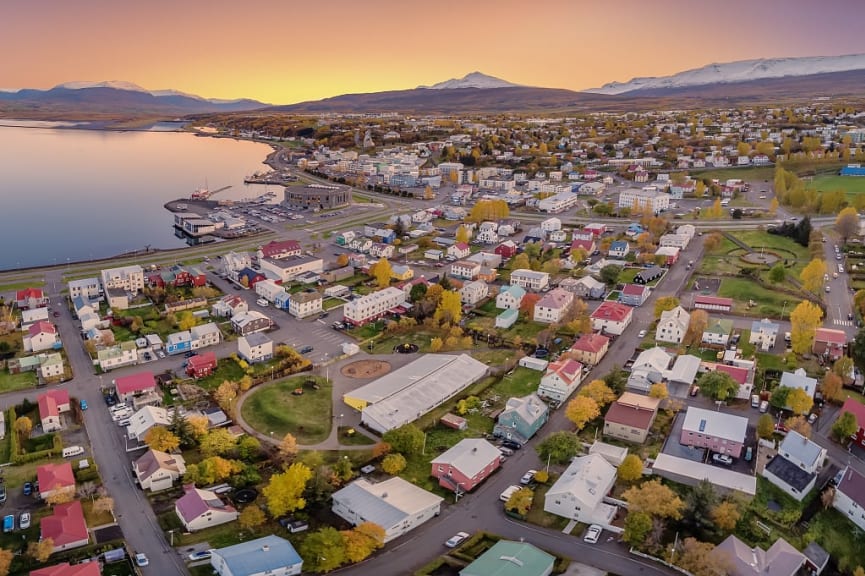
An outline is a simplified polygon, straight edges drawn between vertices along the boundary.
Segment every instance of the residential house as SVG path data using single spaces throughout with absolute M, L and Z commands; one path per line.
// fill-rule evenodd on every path
M 496 297 L 496 308 L 501 309 L 511 309 L 518 310 L 522 301 L 522 300 L 526 293 L 522 287 L 517 285 L 503 286 Z
M 610 407 L 604 417 L 604 425 L 603 434 L 625 441 L 641 444 L 645 442 L 657 416 L 660 399 L 625 391 Z
M 623 190 L 619 195 L 618 204 L 618 208 L 628 208 L 635 212 L 643 210 L 648 210 L 656 215 L 669 209 L 670 199 L 670 195 L 656 190 L 632 189 Z
M 76 298 L 81 297 L 87 300 L 95 300 L 101 297 L 101 287 L 99 278 L 94 277 L 75 280 L 68 281 L 68 286 L 69 298 L 74 300 Z
M 464 493 L 472 490 L 481 483 L 499 467 L 501 454 L 495 446 L 484 439 L 466 438 L 431 461 L 431 475 L 438 479 L 440 486 L 458 493 Z
M 411 280 L 414 276 L 414 271 L 409 265 L 396 264 L 391 265 L 391 278 L 396 281 L 401 282 Z
M 677 305 L 674 309 L 662 312 L 656 328 L 655 340 L 659 342 L 664 342 L 678 344 L 682 343 L 688 330 L 690 319 L 690 315 L 685 309 Z
M 242 270 L 247 268 L 251 268 L 252 264 L 252 256 L 247 252 L 230 252 L 222 256 L 222 265 L 224 273 L 233 278 L 237 279 L 237 273 Z
M 749 343 L 757 346 L 761 351 L 766 352 L 771 351 L 775 346 L 777 335 L 780 329 L 780 325 L 767 319 L 757 321 L 752 321 L 751 330 L 749 338 Z
M 262 362 L 267 362 L 273 358 L 273 341 L 267 336 L 261 333 L 253 333 L 246 336 L 242 336 L 238 338 L 238 356 L 251 364 Z
M 109 308 L 113 310 L 124 310 L 128 309 L 130 305 L 129 292 L 122 288 L 107 288 L 105 291 L 106 300 Z
M 489 228 L 484 228 L 482 227 L 476 236 L 476 240 L 484 244 L 494 244 L 499 242 L 500 238 L 498 234 L 495 229 Z
M 151 372 L 142 372 L 131 375 L 118 378 L 113 381 L 119 401 L 124 402 L 131 400 L 137 395 L 148 394 L 157 390 L 156 380 Z
M 167 427 L 171 425 L 173 414 L 173 410 L 169 410 L 158 406 L 144 406 L 134 413 L 129 419 L 129 424 L 126 428 L 127 438 L 139 441 L 143 441 L 149 431 L 155 426 L 162 426 Z
M 222 338 L 222 335 L 216 323 L 210 322 L 190 328 L 191 346 L 192 350 L 196 350 L 210 346 L 218 345 Z
M 833 501 L 833 507 L 855 524 L 860 530 L 865 530 L 865 477 L 851 466 L 848 465 L 843 471 L 841 481 L 837 484 Z M 854 399 L 848 399 L 853 401 L 858 402 Z
M 636 307 L 640 306 L 644 303 L 651 293 L 647 285 L 625 284 L 619 294 L 619 302 L 627 305 Z
M 654 255 L 657 263 L 659 257 L 663 257 L 662 265 L 668 267 L 673 265 L 678 261 L 680 254 L 680 250 L 678 247 L 666 246 L 661 246 L 656 250 Z
M 780 382 L 780 386 L 792 389 L 801 389 L 806 393 L 809 398 L 813 398 L 816 391 L 818 382 L 816 378 L 808 377 L 804 368 L 798 368 L 792 373 L 783 371 Z
M 825 328 L 817 328 L 812 349 L 813 353 L 824 356 L 833 362 L 844 355 L 844 349 L 847 343 L 846 333 L 840 330 Z
M 700 295 L 694 297 L 693 304 L 693 308 L 698 309 L 702 309 L 711 311 L 728 312 L 732 311 L 733 300 L 730 298 L 711 296 L 704 296 Z M 696 285 L 694 289 L 698 289 Z
M 649 392 L 652 385 L 663 381 L 666 377 L 668 368 L 672 358 L 663 348 L 656 346 L 655 347 L 642 351 L 635 360 L 632 366 L 626 385 L 628 389 L 635 390 L 645 393 Z
M 630 246 L 627 241 L 621 240 L 623 241 L 615 241 L 611 243 L 608 252 L 608 257 L 611 258 L 622 259 L 626 258 L 630 251 Z
M 573 293 L 578 297 L 585 299 L 593 299 L 598 300 L 603 299 L 607 291 L 607 287 L 604 283 L 597 280 L 591 276 L 585 276 L 579 279 L 567 278 L 560 282 L 559 287 L 563 288 Z
M 70 411 L 70 402 L 68 390 L 62 389 L 54 389 L 39 395 L 37 399 L 42 430 L 45 433 L 56 431 L 62 428 L 61 414 Z
M 208 376 L 216 369 L 218 362 L 215 352 L 208 351 L 203 353 L 193 356 L 188 359 L 185 372 L 188 376 L 196 379 Z
M 515 308 L 510 308 L 504 310 L 496 316 L 495 323 L 495 328 L 507 329 L 515 324 L 519 317 L 519 310 Z
M 59 347 L 60 343 L 59 336 L 56 328 L 50 321 L 39 321 L 29 327 L 23 338 L 23 348 L 25 352 L 38 352 L 54 348 Z
M 590 223 L 583 226 L 583 232 L 591 233 L 597 238 L 598 238 L 607 232 L 606 224 L 600 223 Z
M 80 501 L 74 501 L 54 505 L 51 514 L 42 518 L 40 522 L 40 540 L 46 540 L 50 539 L 53 543 L 53 553 L 84 546 L 89 543 L 89 534 Z
M 219 576 L 293 576 L 301 574 L 303 561 L 289 541 L 274 535 L 264 537 L 219 549 L 213 550 L 211 558 L 211 566 Z
M 30 571 L 28 576 L 101 576 L 102 572 L 100 563 L 94 562 L 75 564 L 69 564 L 67 561 L 54 565 Z
M 302 291 L 291 293 L 288 300 L 288 313 L 297 318 L 305 318 L 322 312 L 323 308 L 323 299 L 321 293 L 315 290 Z
M 255 284 L 266 279 L 265 275 L 249 267 L 247 267 L 240 270 L 236 273 L 236 281 L 247 288 L 254 288 Z
M 360 326 L 378 319 L 396 311 L 401 310 L 401 306 L 405 304 L 406 298 L 405 292 L 395 287 L 388 287 L 350 301 L 343 306 L 343 317 L 344 321 L 355 326 Z
M 480 273 L 482 267 L 480 263 L 467 260 L 461 260 L 451 264 L 449 274 L 451 277 L 459 279 L 472 280 L 476 279 Z
M 38 466 L 36 470 L 36 474 L 39 487 L 39 495 L 43 500 L 59 493 L 66 493 L 72 496 L 75 492 L 75 480 L 71 464 L 72 463 L 68 462 L 51 463 Z
M 257 332 L 269 330 L 274 324 L 272 320 L 263 314 L 255 310 L 251 310 L 244 313 L 238 314 L 231 318 L 232 327 L 237 334 L 244 335 L 248 335 Z
M 171 454 L 149 448 L 143 455 L 133 462 L 133 472 L 142 490 L 147 490 L 154 492 L 171 488 L 176 481 L 186 473 L 185 460 L 181 454 Z
M 707 448 L 716 453 L 727 454 L 735 458 L 740 458 L 744 447 L 749 419 L 743 417 L 718 411 L 698 408 L 691 406 L 686 411 L 680 438 L 680 443 L 687 446 L 694 446 L 702 448 Z
M 239 515 L 238 511 L 232 506 L 223 502 L 217 494 L 209 490 L 198 489 L 192 484 L 184 486 L 184 495 L 175 502 L 175 512 L 188 532 L 193 532 L 234 521 Z
M 471 253 L 470 248 L 468 244 L 464 242 L 458 242 L 448 247 L 447 252 L 447 256 L 456 260 L 460 260 L 468 257 Z
M 246 312 L 249 310 L 246 300 L 239 296 L 231 294 L 223 297 L 213 305 L 211 313 L 215 316 L 222 317 L 222 318 L 229 317 Z
M 555 288 L 547 293 L 535 304 L 533 320 L 537 322 L 552 324 L 561 321 L 574 301 L 574 294 L 561 288 Z
M 332 494 L 332 512 L 354 526 L 367 522 L 372 522 L 382 527 L 385 531 L 384 542 L 388 542 L 407 533 L 439 515 L 441 506 L 442 498 L 415 485 L 397 476 L 381 482 L 371 482 L 364 478 L 358 479 Z
M 274 280 L 266 279 L 256 283 L 254 289 L 256 294 L 271 303 L 275 301 L 278 295 L 287 291 L 284 286 Z
M 32 287 L 16 291 L 15 303 L 17 308 L 22 310 L 39 308 L 47 306 L 49 302 L 42 289 Z
M 302 253 L 302 248 L 300 242 L 293 240 L 285 240 L 283 241 L 272 241 L 259 248 L 257 255 L 259 260 L 270 258 L 279 260 L 295 256 L 300 256 Z
M 475 305 L 484 299 L 489 295 L 489 289 L 487 283 L 480 280 L 469 282 L 467 282 L 459 291 L 461 301 L 464 305 L 471 306 Z
M 811 491 L 815 486 L 818 473 L 822 468 L 828 451 L 795 431 L 791 429 L 782 441 L 776 456 L 765 465 L 762 474 L 767 480 L 798 501 L 802 501 Z
M 166 338 L 166 343 L 165 350 L 167 354 L 172 355 L 190 352 L 192 349 L 192 339 L 191 332 L 187 330 L 182 331 L 169 334 Z
M 597 248 L 593 235 L 591 233 L 583 235 L 575 233 L 570 246 L 570 260 L 575 264 L 579 264 L 580 259 L 593 254 Z
M 599 454 L 592 454 L 575 457 L 568 467 L 546 493 L 543 511 L 586 524 L 598 524 L 605 528 L 610 526 L 616 513 L 616 506 L 604 503 L 605 496 L 611 491 L 616 479 L 616 468 Z
M 711 551 L 710 555 L 714 561 L 724 564 L 724 572 L 730 576 L 796 576 L 803 573 L 806 557 L 783 538 L 778 538 L 767 551 L 759 547 L 752 547 L 731 534 Z
M 701 340 L 703 344 L 710 346 L 726 347 L 729 341 L 733 327 L 733 321 L 729 319 L 710 319 L 708 325 L 704 331 Z
M 551 217 L 541 222 L 540 226 L 542 230 L 546 232 L 550 232 L 562 229 L 562 223 L 560 219 L 555 217 Z
M 549 364 L 544 375 L 541 379 L 537 392 L 538 396 L 562 403 L 570 397 L 579 385 L 584 376 L 583 364 L 573 359 L 561 359 Z
M 371 257 L 388 259 L 393 257 L 394 251 L 394 246 L 390 244 L 374 242 L 370 248 L 369 253 Z
M 134 295 L 144 289 L 145 281 L 143 268 L 138 265 L 136 265 L 101 270 L 101 280 L 103 288 L 103 292 L 107 293 L 109 289 L 120 289 Z
M 501 256 L 503 260 L 513 257 L 517 252 L 517 244 L 510 240 L 507 240 L 498 245 L 493 252 Z
M 40 321 L 49 321 L 48 307 L 41 307 L 39 308 L 21 309 L 21 329 L 25 331 L 32 325 Z
M 597 333 L 587 333 L 581 335 L 574 343 L 569 350 L 570 356 L 574 359 L 587 366 L 593 366 L 597 365 L 607 352 L 609 347 L 610 339 L 607 337 Z
M 443 250 L 433 249 L 429 249 L 424 252 L 424 258 L 430 260 L 438 261 L 442 259 L 444 254 Z
M 851 437 L 851 441 L 855 443 L 860 447 L 865 448 L 865 405 L 855 398 L 847 398 L 844 403 L 839 413 L 839 417 L 845 413 L 851 413 L 856 419 L 858 423 L 858 429 Z
M 97 358 L 93 363 L 98 365 L 104 373 L 112 369 L 124 366 L 136 364 L 138 361 L 138 349 L 134 342 L 126 341 L 97 351 Z
M 599 331 L 603 334 L 621 335 L 626 327 L 631 323 L 633 316 L 633 308 L 617 302 L 605 301 L 590 315 L 593 330 Z
M 534 436 L 543 425 L 547 422 L 549 414 L 549 407 L 535 393 L 519 398 L 513 397 L 508 399 L 503 410 L 499 415 L 493 430 L 493 435 L 497 437 L 515 440 L 521 443 L 525 443 Z
M 548 273 L 535 271 L 526 269 L 519 269 L 512 272 L 510 278 L 510 285 L 515 286 L 519 286 L 527 290 L 536 291 L 540 291 L 549 286 L 550 275 Z
M 633 284 L 649 284 L 657 280 L 663 276 L 664 270 L 659 267 L 656 266 L 648 268 L 640 270 L 634 278 Z
M 37 370 L 37 374 L 42 384 L 50 382 L 61 382 L 65 374 L 65 370 L 63 361 L 63 357 L 60 353 L 56 353 L 40 354 L 36 357 L 39 359 L 39 366 Z
M 500 540 L 464 568 L 459 571 L 459 576 L 548 576 L 553 573 L 556 557 L 524 541 Z
M 309 272 L 316 274 L 321 274 L 324 269 L 322 259 L 308 256 L 293 256 L 283 259 L 270 259 L 266 258 L 259 261 L 259 265 L 263 274 L 268 278 L 279 281 L 284 284 L 296 279 L 302 275 Z

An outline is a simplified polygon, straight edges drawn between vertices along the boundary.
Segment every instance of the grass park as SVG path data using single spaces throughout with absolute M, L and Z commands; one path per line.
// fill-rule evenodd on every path
M 865 178 L 853 176 L 827 175 L 815 176 L 807 185 L 807 188 L 823 192 L 831 192 L 841 190 L 850 195 L 856 195 L 865 193 Z
M 310 375 L 304 375 L 257 387 L 244 401 L 241 411 L 243 418 L 251 427 L 265 435 L 271 434 L 276 438 L 281 438 L 290 432 L 296 439 L 299 444 L 314 444 L 324 441 L 330 434 L 332 422 L 332 384 L 324 379 Z M 308 381 L 313 381 L 319 386 L 318 390 L 304 384 Z M 302 390 L 302 394 L 293 394 L 297 390 Z

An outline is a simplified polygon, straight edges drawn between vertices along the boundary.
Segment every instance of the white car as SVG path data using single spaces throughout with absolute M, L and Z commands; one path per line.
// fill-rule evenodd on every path
M 256 302 L 259 306 L 265 307 L 269 306 L 269 301 L 263 298 L 259 298 Z
M 149 565 L 149 561 L 147 557 L 144 553 L 135 553 L 135 559 L 136 565 L 140 567 L 144 567 Z
M 646 337 L 647 333 L 647 330 L 644 329 L 639 332 L 638 335 L 639 338 L 643 338 Z
M 457 547 L 470 537 L 470 534 L 463 532 L 459 532 L 453 536 L 445 542 L 445 546 L 449 548 L 455 548 Z
M 714 454 L 712 457 L 713 462 L 720 464 L 727 465 L 727 466 L 732 465 L 733 459 L 730 455 L 726 454 Z
M 520 482 L 521 485 L 527 485 L 531 484 L 534 479 L 534 477 L 537 472 L 536 470 L 530 469 L 521 477 Z
M 521 489 L 521 487 L 517 485 L 511 485 L 500 494 L 500 500 L 504 502 L 508 501 L 512 495 Z
M 593 544 L 597 543 L 602 532 L 602 528 L 598 525 L 593 524 L 589 526 L 584 537 L 584 542 L 588 543 Z
M 20 515 L 19 524 L 20 529 L 26 529 L 30 527 L 31 523 L 31 518 L 30 513 L 24 512 Z

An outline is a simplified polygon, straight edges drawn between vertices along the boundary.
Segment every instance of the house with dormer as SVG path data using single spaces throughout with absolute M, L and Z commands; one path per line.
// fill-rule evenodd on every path
M 185 460 L 181 454 L 171 454 L 149 448 L 143 455 L 133 462 L 133 472 L 142 490 L 147 490 L 154 492 L 171 488 L 176 481 L 186 473 Z
M 549 406 L 533 393 L 520 398 L 513 397 L 507 400 L 504 410 L 500 413 L 493 430 L 493 435 L 499 438 L 509 439 L 524 443 L 531 439 L 547 421 L 549 413 Z
M 538 396 L 562 403 L 570 397 L 580 384 L 584 376 L 583 364 L 575 360 L 565 358 L 550 363 L 547 367 L 546 371 L 540 382 L 537 392 Z
M 782 441 L 777 454 L 764 467 L 762 474 L 767 480 L 798 501 L 802 501 L 815 487 L 818 473 L 822 468 L 826 460 L 827 450 L 803 436 L 794 430 L 790 430 Z
M 546 493 L 544 503 L 544 511 L 562 517 L 586 524 L 597 524 L 609 530 L 617 511 L 617 506 L 603 502 L 614 486 L 617 474 L 616 468 L 599 454 L 591 454 L 586 456 L 575 457 L 568 467 Z M 612 528 L 617 533 L 622 529 Z
M 518 310 L 526 291 L 520 285 L 503 286 L 496 298 L 496 308 L 501 309 L 513 309 Z
M 231 522 L 237 519 L 239 515 L 238 511 L 232 506 L 226 503 L 215 493 L 209 490 L 199 489 L 192 484 L 184 486 L 184 495 L 175 504 L 175 512 L 188 532 L 192 532 Z
M 494 445 L 482 438 L 466 438 L 431 461 L 431 475 L 437 479 L 442 487 L 460 494 L 471 491 L 499 468 L 501 453 Z
M 685 309 L 677 305 L 674 309 L 662 312 L 656 328 L 655 340 L 659 342 L 664 342 L 676 344 L 682 344 L 688 329 L 690 321 L 690 315 Z

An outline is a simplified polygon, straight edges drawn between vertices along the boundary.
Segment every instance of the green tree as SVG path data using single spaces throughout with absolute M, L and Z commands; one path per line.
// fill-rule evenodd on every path
M 850 437 L 854 435 L 858 431 L 860 426 L 856 416 L 850 412 L 843 412 L 836 420 L 832 427 L 832 433 L 837 440 L 843 444 L 849 443 Z
M 643 464 L 639 456 L 635 454 L 628 454 L 618 469 L 618 475 L 619 479 L 627 483 L 632 483 L 641 478 L 643 469 Z
M 394 453 L 386 455 L 382 461 L 382 468 L 385 473 L 392 475 L 396 475 L 403 471 L 407 464 L 405 457 L 399 453 Z
M 599 274 L 601 281 L 602 281 L 609 286 L 613 286 L 617 284 L 619 276 L 621 272 L 621 267 L 612 264 L 603 267 L 600 271 Z
M 855 363 L 861 368 L 865 368 L 865 327 L 858 332 L 850 346 L 850 352 Z
M 772 406 L 780 410 L 785 408 L 787 405 L 787 401 L 791 391 L 791 388 L 784 386 L 778 386 L 773 390 L 769 401 Z
M 790 316 L 792 348 L 795 353 L 802 355 L 810 352 L 813 345 L 816 329 L 820 324 L 823 314 L 819 306 L 809 301 L 804 300 L 794 309 Z
M 562 464 L 568 462 L 580 452 L 580 441 L 578 436 L 574 432 L 566 431 L 557 431 L 547 436 L 538 444 L 536 449 L 541 460 L 558 464 Z
M 786 271 L 784 266 L 782 262 L 778 262 L 770 269 L 769 274 L 769 279 L 773 284 L 778 284 L 784 281 L 786 277 Z
M 853 379 L 852 377 L 854 369 L 854 364 L 853 359 L 847 356 L 843 356 L 836 360 L 832 368 L 832 372 L 840 378 L 844 384 L 848 384 L 852 383 Z
M 719 500 L 712 484 L 707 480 L 702 480 L 688 492 L 685 498 L 685 509 L 681 520 L 689 529 L 689 531 L 705 539 L 710 539 L 716 537 L 715 525 L 711 513 Z
M 342 565 L 346 560 L 346 544 L 343 535 L 333 527 L 328 526 L 310 534 L 301 542 L 299 551 L 304 561 L 304 569 L 312 573 L 323 573 L 331 571 Z
M 774 434 L 774 420 L 770 414 L 763 414 L 758 418 L 757 429 L 757 434 L 759 438 L 768 439 Z
M 656 301 L 654 307 L 654 316 L 656 320 L 660 318 L 663 312 L 672 310 L 681 304 L 678 298 L 674 296 L 661 296 Z
M 261 449 L 261 445 L 259 440 L 253 436 L 245 435 L 238 440 L 237 445 L 238 457 L 247 462 L 255 460 L 259 456 Z
M 700 388 L 700 393 L 715 400 L 725 401 L 736 396 L 740 385 L 727 373 L 719 371 L 713 371 L 706 373 L 698 379 L 698 385 Z
M 630 545 L 637 548 L 643 548 L 652 529 L 653 524 L 651 516 L 644 512 L 634 511 L 630 511 L 624 521 L 624 527 L 623 540 Z
M 233 434 L 227 428 L 215 428 L 203 436 L 200 441 L 200 450 L 205 457 L 217 455 L 221 456 L 230 452 L 236 448 L 237 440 Z
M 423 448 L 425 435 L 415 424 L 407 424 L 387 432 L 382 437 L 383 441 L 388 443 L 394 451 L 406 454 L 413 454 L 420 453 Z
M 312 471 L 302 463 L 293 463 L 285 472 L 273 475 L 267 485 L 262 492 L 266 500 L 268 512 L 274 517 L 278 517 L 290 512 L 305 508 L 306 502 L 302 495 L 307 483 L 312 476 Z

